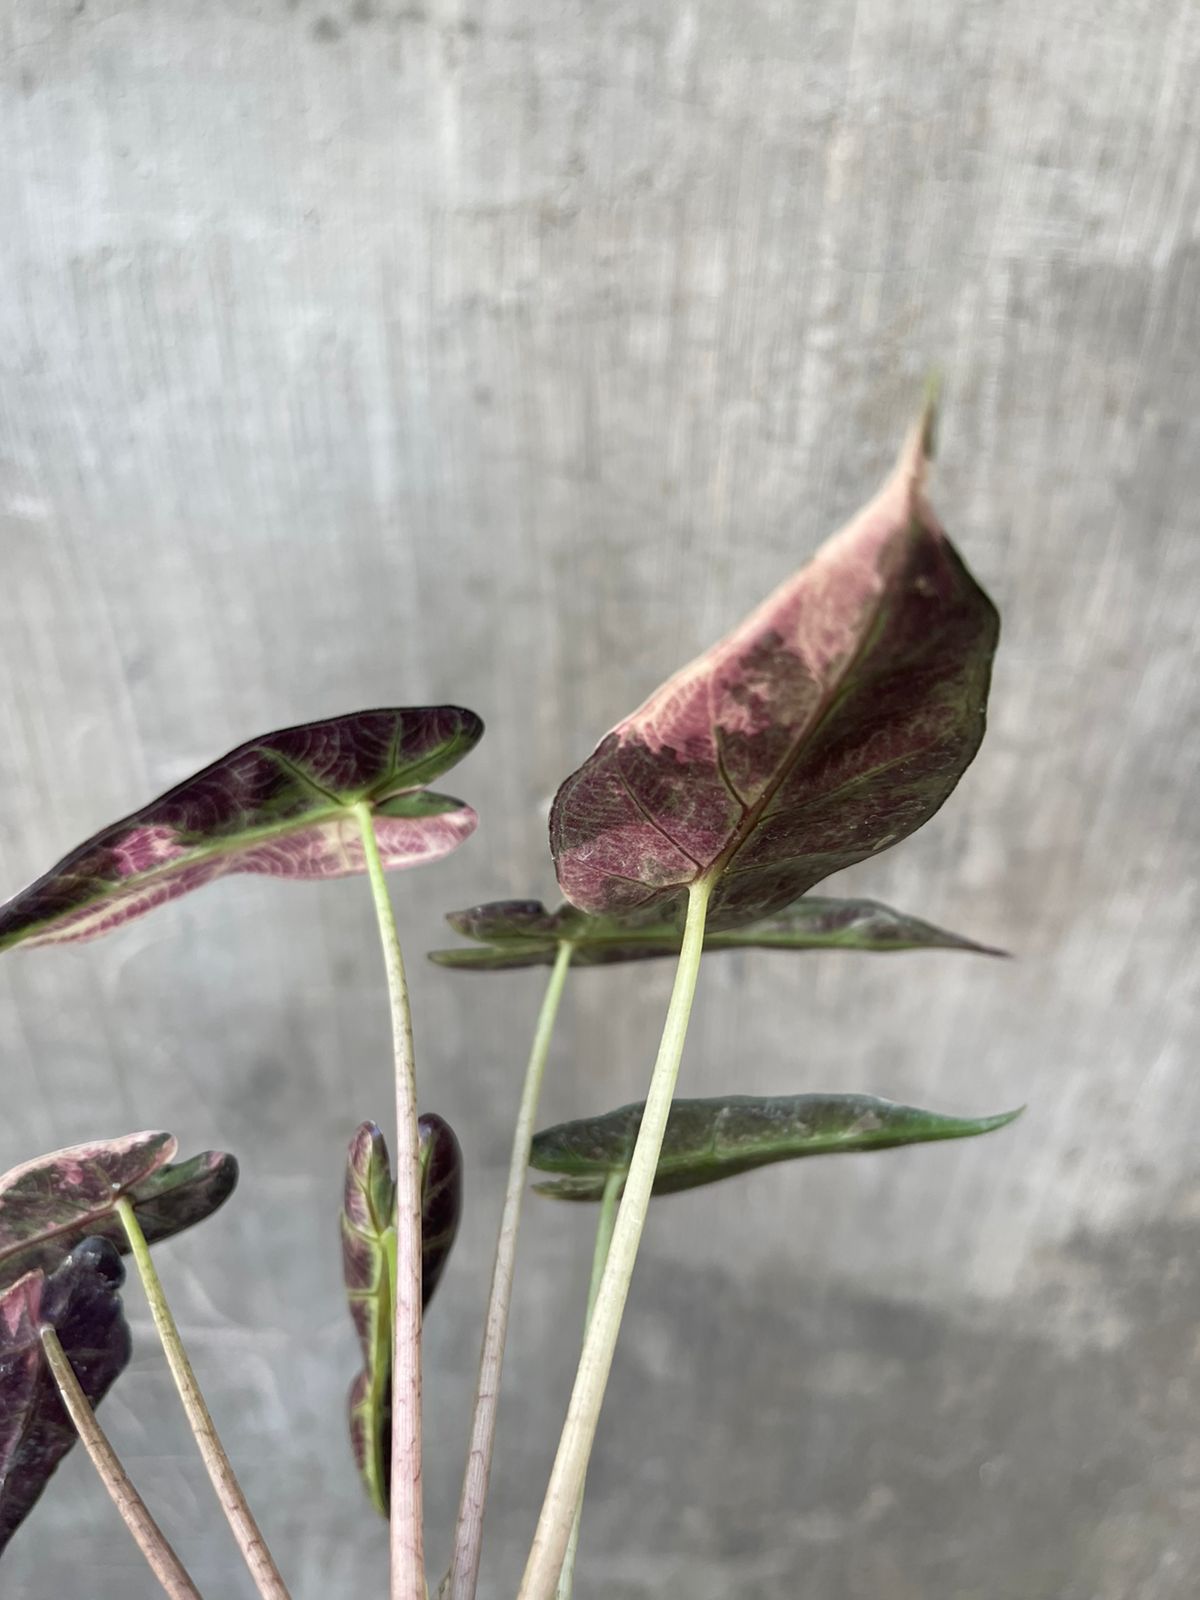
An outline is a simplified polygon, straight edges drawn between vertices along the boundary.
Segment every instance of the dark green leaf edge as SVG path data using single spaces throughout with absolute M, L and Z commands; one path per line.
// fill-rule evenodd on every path
M 779 1097 L 739 1096 L 677 1100 L 672 1107 L 654 1188 L 655 1196 L 679 1192 L 779 1162 L 827 1154 L 860 1152 L 981 1135 L 1006 1126 L 1020 1116 L 1025 1107 L 981 1118 L 950 1117 L 866 1095 L 809 1094 Z M 560 1175 L 534 1186 L 536 1192 L 555 1199 L 595 1202 L 602 1197 L 607 1177 L 629 1166 L 644 1106 L 640 1101 L 598 1117 L 561 1124 L 538 1133 L 532 1142 L 531 1167 Z

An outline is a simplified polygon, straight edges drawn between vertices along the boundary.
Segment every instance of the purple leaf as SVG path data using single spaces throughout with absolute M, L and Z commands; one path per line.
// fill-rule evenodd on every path
M 87 1239 L 78 1245 L 49 1278 L 39 1269 L 24 1275 L 0 1295 L 0 1552 L 26 1517 L 76 1436 L 44 1357 L 39 1332 L 41 1324 L 53 1325 L 90 1404 L 97 1405 L 129 1360 L 130 1339 L 118 1295 L 125 1271 L 113 1246 L 103 1239 Z
M 463 802 L 426 791 L 425 784 L 469 753 L 483 732 L 476 714 L 453 706 L 366 711 L 278 731 L 246 743 L 133 814 L 93 835 L 35 882 L 0 907 L 0 948 L 82 940 L 97 936 L 191 890 L 233 872 L 251 872 L 302 879 L 335 877 L 364 871 L 361 837 L 352 806 L 365 801 L 372 809 L 384 867 L 408 867 L 446 855 L 472 833 L 478 818 Z
M 341 1221 L 344 1279 L 350 1310 L 362 1350 L 363 1368 L 352 1384 L 348 1404 L 351 1445 L 361 1478 L 374 1505 L 386 1517 L 389 1503 L 392 1347 L 396 1266 L 395 1186 L 386 1142 L 377 1125 L 366 1121 L 356 1132 L 349 1148 Z M 421 1175 L 423 1307 L 427 1307 L 441 1277 L 458 1229 L 462 1200 L 462 1156 L 458 1140 L 445 1120 L 433 1113 L 419 1117 Z
M 927 412 L 905 446 L 894 473 L 869 505 L 725 639 L 679 672 L 611 732 L 557 792 L 549 831 L 560 885 L 572 904 L 597 915 L 673 905 L 686 887 L 704 878 L 712 884 L 710 927 L 728 928 L 778 912 L 824 878 L 905 838 L 939 809 L 979 746 L 998 623 L 995 610 L 943 533 L 923 492 L 933 415 Z
M 439 965 L 463 970 L 490 971 L 553 965 L 560 942 L 571 943 L 573 966 L 595 966 L 678 955 L 683 937 L 677 921 L 654 906 L 647 911 L 590 916 L 566 904 L 552 913 L 537 901 L 501 901 L 449 914 L 447 920 L 462 935 L 480 942 L 478 947 L 467 946 L 431 952 L 429 958 Z M 705 935 L 705 951 L 751 948 L 784 950 L 847 949 L 878 952 L 933 948 L 1003 954 L 995 950 L 869 900 L 827 899 L 810 896 L 772 917 Z
M 129 1251 L 124 1229 L 114 1210 L 117 1197 L 129 1197 L 149 1243 L 165 1239 L 206 1218 L 226 1200 L 237 1182 L 237 1163 L 232 1155 L 207 1151 L 185 1162 L 171 1164 L 178 1145 L 172 1135 L 162 1132 L 141 1132 L 112 1140 L 79 1145 L 44 1155 L 11 1170 L 0 1179 L 0 1286 L 36 1268 L 51 1271 L 85 1236 L 103 1237 L 124 1253 Z
M 458 1139 L 447 1122 L 437 1114 L 425 1113 L 419 1119 L 422 1174 L 421 1204 L 422 1224 L 422 1268 L 423 1306 L 427 1306 L 441 1279 L 459 1227 L 463 1194 L 463 1159 Z

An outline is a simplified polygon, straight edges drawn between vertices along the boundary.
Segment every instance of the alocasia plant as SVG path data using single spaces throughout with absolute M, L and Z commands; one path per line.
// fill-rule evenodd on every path
M 934 418 L 928 408 L 908 438 L 894 472 L 870 504 L 726 638 L 673 677 L 613 729 L 558 792 L 550 819 L 551 851 L 565 904 L 504 900 L 449 915 L 467 945 L 431 953 L 438 966 L 474 972 L 549 967 L 522 1088 L 500 1223 L 452 1561 L 438 1592 L 449 1600 L 475 1600 L 520 1215 L 531 1162 L 544 1194 L 600 1207 L 580 1367 L 518 1600 L 569 1600 L 587 1461 L 650 1198 L 784 1161 L 969 1136 L 1000 1128 L 1016 1115 L 955 1118 L 860 1094 L 731 1095 L 672 1103 L 702 954 L 719 950 L 1001 952 L 875 902 L 808 895 L 827 876 L 896 844 L 939 810 L 982 738 L 997 613 L 937 523 L 924 487 Z M 0 948 L 92 938 L 216 878 L 247 871 L 304 879 L 366 873 L 377 918 L 391 1009 L 398 1132 L 394 1171 L 380 1128 L 363 1122 L 349 1145 L 341 1219 L 344 1279 L 363 1364 L 350 1395 L 351 1448 L 372 1503 L 390 1516 L 391 1600 L 427 1600 L 421 1493 L 420 1356 L 422 1317 L 454 1239 L 462 1204 L 462 1150 L 442 1119 L 419 1115 L 407 982 L 385 872 L 442 857 L 475 829 L 474 811 L 425 787 L 475 746 L 483 726 L 471 711 L 440 706 L 366 711 L 259 736 L 86 842 L 0 909 Z M 90 1413 L 128 1354 L 117 1298 L 120 1248 L 131 1250 L 208 1472 L 262 1600 L 287 1600 L 287 1590 L 220 1446 L 148 1248 L 215 1211 L 236 1181 L 234 1158 L 211 1152 L 176 1165 L 170 1137 L 151 1133 L 55 1152 L 0 1179 L 0 1528 L 11 1534 L 69 1442 L 68 1414 L 165 1591 L 180 1600 L 197 1594 Z M 645 1101 L 534 1133 L 539 1094 L 570 969 L 673 958 L 677 977 Z

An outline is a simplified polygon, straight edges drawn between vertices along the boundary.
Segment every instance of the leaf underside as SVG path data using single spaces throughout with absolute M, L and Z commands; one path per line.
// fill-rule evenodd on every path
M 572 943 L 572 965 L 584 967 L 677 956 L 683 937 L 676 920 L 660 911 L 592 916 L 566 905 L 550 912 L 538 901 L 506 901 L 487 904 L 447 916 L 452 928 L 480 944 L 430 952 L 430 959 L 442 966 L 463 970 L 494 971 L 553 964 L 561 941 Z M 869 900 L 836 899 L 807 896 L 777 915 L 727 930 L 707 933 L 705 952 L 745 948 L 804 950 L 829 948 L 879 952 L 940 948 L 997 955 L 1003 953 Z
M 238 1170 L 234 1156 L 221 1152 L 204 1152 L 182 1163 L 172 1163 L 178 1142 L 168 1132 L 151 1131 L 66 1148 L 25 1163 L 0 1177 L 0 1288 L 36 1268 L 51 1272 L 84 1237 L 105 1238 L 124 1254 L 129 1248 L 122 1223 L 115 1212 L 116 1200 L 123 1195 L 131 1201 L 148 1242 L 159 1242 L 205 1219 L 222 1205 L 236 1186 Z
M 825 1154 L 869 1151 L 911 1144 L 969 1137 L 998 1129 L 1015 1119 L 1019 1111 L 968 1119 L 946 1116 L 866 1095 L 806 1094 L 777 1097 L 738 1096 L 676 1100 L 671 1109 L 653 1192 L 660 1196 L 703 1185 L 774 1163 Z M 558 1199 L 600 1201 L 608 1176 L 628 1170 L 645 1104 L 639 1102 L 598 1117 L 561 1124 L 538 1133 L 532 1142 L 531 1167 L 560 1175 L 535 1185 L 536 1192 Z
M 449 853 L 473 831 L 478 818 L 463 802 L 427 792 L 425 785 L 468 753 L 482 735 L 482 722 L 473 712 L 450 706 L 365 711 L 273 732 L 242 745 L 139 810 L 95 834 L 0 908 L 0 950 L 21 943 L 35 945 L 85 940 L 114 929 L 164 903 L 232 872 L 251 872 L 296 879 L 332 878 L 364 871 L 361 833 L 351 807 L 364 801 L 372 807 L 380 853 L 386 868 L 410 867 Z
M 560 886 L 571 904 L 594 914 L 677 907 L 686 887 L 704 878 L 710 883 L 709 926 L 731 928 L 779 912 L 821 880 L 904 839 L 938 810 L 971 760 L 983 734 L 991 662 L 998 632 L 996 611 L 941 530 L 922 487 L 933 416 L 927 414 L 912 434 L 890 479 L 867 507 L 725 639 L 675 675 L 614 729 L 557 793 L 549 833 Z
M 45 1359 L 38 1330 L 42 1323 L 53 1325 L 86 1396 L 94 1408 L 130 1359 L 130 1338 L 118 1294 L 125 1272 L 111 1243 L 89 1238 L 78 1245 L 48 1277 L 40 1269 L 24 1275 L 0 1294 L 0 1552 L 39 1499 L 55 1469 L 77 1438 Z
M 356 1132 L 349 1148 L 341 1223 L 344 1280 L 348 1303 L 362 1352 L 363 1367 L 352 1384 L 348 1402 L 349 1432 L 355 1462 L 372 1504 L 386 1517 L 389 1507 L 392 1349 L 396 1263 L 396 1190 L 387 1146 L 379 1127 L 367 1121 Z M 462 1202 L 462 1154 L 450 1125 L 433 1113 L 419 1118 L 422 1215 L 422 1302 L 427 1307 L 441 1277 L 458 1229 Z

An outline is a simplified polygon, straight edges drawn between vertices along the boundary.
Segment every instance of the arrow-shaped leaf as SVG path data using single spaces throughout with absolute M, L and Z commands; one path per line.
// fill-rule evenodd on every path
M 274 732 L 244 744 L 131 815 L 97 833 L 0 908 L 0 949 L 20 943 L 47 944 L 92 938 L 230 872 L 252 872 L 301 879 L 334 877 L 364 871 L 361 835 L 352 807 L 364 802 L 371 806 L 384 867 L 408 867 L 449 853 L 475 829 L 477 817 L 463 802 L 428 792 L 423 786 L 461 759 L 481 737 L 482 723 L 474 713 L 452 706 L 366 711 Z
M 738 1096 L 676 1100 L 671 1109 L 653 1193 L 660 1196 L 709 1183 L 769 1164 L 823 1154 L 864 1151 L 973 1136 L 999 1128 L 1014 1120 L 1020 1111 L 973 1119 L 950 1117 L 865 1095 L 804 1094 L 779 1097 Z M 554 1198 L 584 1201 L 601 1200 L 607 1177 L 628 1169 L 645 1103 L 636 1103 L 595 1118 L 573 1121 L 538 1132 L 532 1143 L 531 1166 L 560 1176 L 535 1185 L 537 1192 Z
M 614 729 L 557 793 L 549 830 L 560 886 L 573 905 L 597 915 L 673 904 L 685 887 L 703 879 L 712 884 L 708 926 L 725 929 L 780 911 L 822 879 L 903 839 L 938 811 L 980 744 L 998 620 L 994 608 L 943 533 L 923 492 L 932 416 L 928 413 L 908 441 L 892 476 L 869 505 L 725 639 L 675 675 Z
M 553 964 L 560 942 L 573 944 L 572 965 L 593 966 L 678 955 L 683 937 L 674 919 L 658 910 L 590 916 L 567 904 L 552 912 L 536 901 L 500 901 L 449 914 L 447 920 L 461 935 L 479 941 L 481 947 L 466 946 L 430 952 L 430 959 L 439 965 L 464 970 L 493 971 Z M 881 951 L 939 948 L 998 954 L 1002 953 L 870 900 L 804 898 L 777 915 L 705 936 L 705 951 L 751 948 L 797 950 L 828 948 Z
M 48 1278 L 40 1269 L 24 1275 L 0 1294 L 0 1552 L 30 1511 L 76 1436 L 44 1357 L 38 1329 L 44 1323 L 54 1327 L 88 1400 L 95 1407 L 129 1360 L 130 1339 L 118 1294 L 125 1272 L 115 1249 L 104 1239 L 88 1239 L 79 1244 Z
M 177 1165 L 172 1162 L 178 1143 L 169 1133 L 151 1131 L 66 1148 L 29 1161 L 0 1177 L 0 1286 L 8 1283 L 37 1267 L 50 1272 L 86 1236 L 104 1237 L 125 1254 L 129 1246 L 114 1204 L 123 1195 L 130 1199 L 149 1243 L 163 1240 L 205 1219 L 223 1204 L 237 1183 L 238 1167 L 232 1154 L 208 1151 Z
M 349 1148 L 341 1224 L 344 1280 L 351 1314 L 362 1349 L 363 1369 L 353 1382 L 349 1398 L 349 1426 L 353 1454 L 371 1501 L 385 1517 L 389 1504 L 392 1347 L 396 1265 L 395 1186 L 386 1142 L 378 1126 L 367 1121 L 358 1128 Z M 422 1210 L 422 1299 L 427 1307 L 442 1274 L 458 1229 L 462 1198 L 462 1157 L 458 1140 L 446 1121 L 433 1113 L 419 1118 Z

